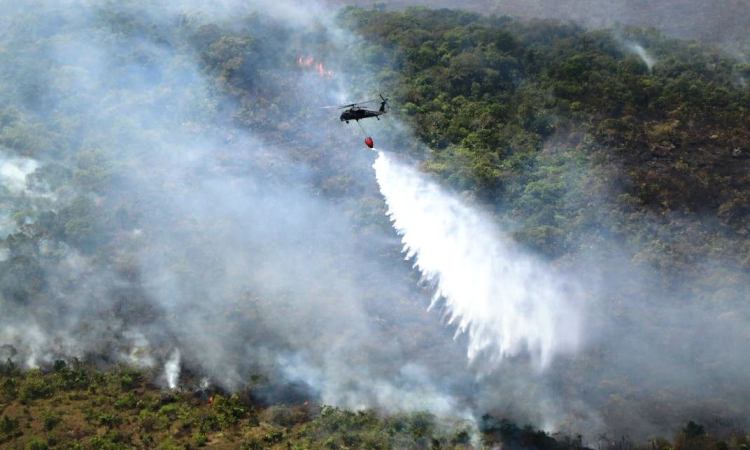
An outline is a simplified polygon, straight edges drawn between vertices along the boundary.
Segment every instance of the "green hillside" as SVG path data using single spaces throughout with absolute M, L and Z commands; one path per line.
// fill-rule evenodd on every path
M 520 427 L 512 422 L 484 415 L 477 431 L 469 422 L 441 423 L 429 412 L 414 412 L 384 416 L 374 411 L 348 411 L 324 405 L 308 404 L 262 405 L 244 392 L 229 394 L 210 388 L 193 392 L 164 392 L 143 373 L 127 368 L 112 368 L 105 373 L 79 364 L 73 368 L 59 360 L 48 374 L 35 370 L 21 374 L 11 365 L 2 365 L 0 376 L 0 448 L 32 450 L 60 449 L 64 450 L 191 449 L 290 450 L 345 450 L 355 448 L 382 450 L 395 448 L 460 450 L 480 446 L 490 448 L 500 445 L 520 450 L 584 450 L 579 437 L 569 437 L 561 434 L 549 435 L 530 426 Z M 655 441 L 663 449 L 708 449 L 747 448 L 747 437 L 735 436 L 729 445 L 707 434 L 700 425 L 690 422 L 678 436 L 674 446 L 665 440 Z M 248 385 L 262 383 L 262 378 Z
M 231 14 L 176 13 L 155 1 L 52 4 L 39 0 L 22 5 L 0 1 L 0 137 L 0 275 L 0 362 L 0 448 L 22 449 L 226 448 L 291 450 L 490 449 L 565 450 L 596 446 L 610 450 L 648 449 L 655 450 L 747 450 L 750 396 L 745 353 L 750 317 L 750 65 L 711 45 L 672 39 L 648 28 L 589 30 L 556 21 L 523 21 L 462 11 L 415 8 L 397 11 L 344 8 L 332 20 L 270 17 L 248 5 Z M 518 358 L 492 375 L 467 368 L 465 341 L 441 323 L 440 311 L 426 312 L 432 290 L 403 258 L 371 169 L 373 153 L 361 147 L 362 132 L 319 107 L 377 96 L 389 95 L 392 109 L 383 121 L 363 123 L 378 145 L 414 163 L 461 198 L 483 210 L 526 251 L 564 273 L 590 282 L 579 293 L 592 339 L 585 352 L 557 361 L 541 376 Z M 342 402 L 363 403 L 351 393 L 363 388 L 380 402 L 401 400 L 402 392 L 378 384 L 386 378 L 409 391 L 408 377 L 427 380 L 421 395 L 439 403 L 443 388 L 476 416 L 477 434 L 464 422 L 443 423 L 434 412 L 352 411 L 319 405 L 316 396 L 337 394 L 314 385 L 335 378 Z M 176 347 L 181 349 L 187 380 L 181 390 L 164 390 L 156 368 Z M 258 385 L 272 391 L 287 382 L 307 386 L 300 395 L 270 399 L 253 395 Z M 537 430 L 547 409 L 556 411 L 562 433 L 551 436 Z M 349 379 L 314 365 L 330 357 Z M 411 368 L 419 364 L 434 369 L 434 380 Z M 223 388 L 200 389 L 204 374 Z M 300 62 L 310 55 L 333 72 Z M 537 415 L 528 412 L 539 400 L 546 409 Z M 286 373 L 289 360 L 303 369 Z M 150 365 L 155 368 L 140 373 L 131 367 Z
M 401 100 L 397 109 L 431 150 L 423 166 L 459 190 L 469 190 L 498 211 L 499 216 L 518 225 L 517 240 L 551 256 L 578 255 L 597 242 L 624 241 L 636 248 L 643 262 L 680 273 L 694 269 L 698 260 L 715 259 L 747 272 L 748 256 L 750 137 L 750 91 L 742 85 L 750 68 L 707 46 L 668 39 L 652 31 L 625 29 L 614 32 L 591 31 L 552 22 L 519 23 L 506 18 L 484 18 L 474 14 L 445 10 L 410 9 L 405 12 L 381 12 L 350 9 L 343 14 L 343 21 L 364 36 L 359 52 L 371 71 L 387 66 L 402 76 L 394 79 L 387 71 L 380 78 Z M 657 62 L 652 71 L 627 44 L 640 44 Z

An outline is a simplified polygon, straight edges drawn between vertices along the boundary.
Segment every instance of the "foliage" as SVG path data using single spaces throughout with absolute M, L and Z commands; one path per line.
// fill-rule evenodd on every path
M 598 220 L 597 227 L 606 233 L 625 236 L 634 246 L 653 247 L 657 238 L 649 233 L 633 233 L 656 215 L 682 214 L 690 221 L 707 215 L 721 219 L 721 227 L 705 225 L 702 239 L 690 239 L 689 258 L 699 256 L 706 240 L 741 247 L 749 224 L 747 211 L 739 208 L 749 187 L 747 148 L 749 91 L 736 84 L 739 69 L 725 56 L 707 46 L 668 39 L 653 31 L 627 28 L 612 34 L 544 21 L 521 23 L 500 17 L 483 17 L 465 12 L 416 8 L 393 12 L 349 8 L 341 14 L 341 21 L 364 36 L 359 53 L 365 55 L 376 51 L 388 57 L 366 66 L 363 71 L 381 71 L 384 62 L 404 74 L 397 83 L 379 79 L 401 102 L 400 112 L 432 150 L 423 166 L 458 189 L 471 191 L 506 220 L 516 222 L 518 240 L 548 256 L 577 255 L 589 241 L 591 222 L 580 222 L 579 217 L 594 216 L 603 208 L 617 214 L 617 220 Z M 626 43 L 637 42 L 658 60 L 650 71 Z M 635 210 L 627 210 L 615 200 L 618 195 L 630 195 L 637 203 Z M 737 264 L 736 252 L 727 252 L 720 257 Z M 678 220 L 671 232 L 676 234 L 682 222 Z M 685 261 L 685 253 L 671 256 Z M 590 190 L 593 183 L 605 189 Z
M 22 401 L 28 401 L 45 398 L 49 398 L 54 394 L 55 390 L 53 386 L 50 382 L 49 378 L 43 376 L 40 371 L 29 371 L 20 384 L 19 392 L 19 396 Z
M 132 404 L 133 390 L 116 382 L 110 383 L 106 401 L 95 403 L 93 396 L 83 400 L 69 401 L 72 395 L 86 398 L 84 394 L 90 391 L 87 386 L 73 386 L 66 390 L 52 391 L 49 397 L 36 397 L 34 407 L 23 412 L 29 433 L 21 433 L 21 421 L 12 417 L 22 412 L 21 398 L 1 405 L 13 415 L 4 414 L 0 419 L 0 442 L 10 442 L 16 447 L 31 449 L 59 448 L 72 450 L 87 449 L 118 450 L 132 448 L 183 448 L 187 446 L 201 447 L 218 445 L 222 448 L 263 449 L 329 449 L 366 448 L 377 450 L 385 450 L 396 447 L 427 449 L 460 449 L 470 445 L 473 431 L 461 424 L 453 432 L 426 411 L 385 416 L 372 411 L 351 411 L 329 406 L 299 405 L 279 405 L 266 408 L 251 404 L 237 396 L 215 395 L 213 403 L 186 395 L 162 395 L 144 374 L 138 373 L 146 383 L 137 389 L 145 400 L 127 408 L 113 407 L 113 404 Z M 68 365 L 57 362 L 54 370 L 44 374 L 38 371 L 28 371 L 20 375 L 21 385 L 37 384 L 41 381 L 50 386 Z M 82 364 L 76 369 L 87 373 L 91 379 L 118 378 L 117 372 L 104 373 Z M 495 442 L 495 430 L 483 430 L 485 442 Z M 559 444 L 555 450 L 574 450 L 566 444 Z M 165 404 L 153 403 L 148 399 L 161 399 Z M 120 368 L 132 374 L 137 373 L 134 369 Z M 506 427 L 514 427 L 511 422 L 503 421 Z M 7 375 L 0 375 L 0 383 L 7 379 Z M 556 442 L 553 438 L 546 436 L 548 442 Z M 92 426 L 82 426 L 86 421 Z M 547 435 L 534 430 L 540 436 Z
M 47 410 L 42 413 L 42 418 L 43 426 L 45 430 L 50 431 L 54 429 L 61 421 L 60 415 L 56 412 L 51 410 Z
M 3 435 L 7 435 L 12 433 L 17 430 L 18 430 L 19 426 L 19 421 L 3 415 L 0 419 L 0 431 Z

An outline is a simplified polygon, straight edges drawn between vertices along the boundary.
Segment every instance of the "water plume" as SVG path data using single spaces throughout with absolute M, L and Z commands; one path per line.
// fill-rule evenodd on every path
M 401 236 L 407 259 L 412 259 L 426 281 L 435 285 L 435 292 L 431 308 L 443 304 L 448 323 L 456 326 L 456 335 L 468 334 L 468 356 L 471 361 L 482 360 L 479 365 L 498 366 L 504 359 L 528 354 L 539 369 L 547 367 L 556 354 L 575 350 L 579 343 L 579 315 L 573 297 L 574 287 L 560 278 L 549 265 L 525 252 L 511 241 L 509 237 L 495 226 L 488 215 L 462 201 L 454 194 L 448 192 L 412 168 L 381 151 L 373 166 L 394 227 Z

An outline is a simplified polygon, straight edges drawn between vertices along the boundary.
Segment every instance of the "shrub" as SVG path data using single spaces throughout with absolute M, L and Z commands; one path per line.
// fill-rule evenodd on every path
M 43 398 L 50 398 L 54 393 L 54 387 L 37 371 L 28 373 L 22 382 L 19 390 L 19 394 L 22 401 L 28 401 Z
M 215 398 L 213 407 L 216 412 L 220 428 L 225 428 L 230 425 L 236 424 L 240 420 L 248 416 L 251 411 L 254 414 L 252 407 L 246 407 L 242 403 L 237 395 L 232 395 L 228 400 L 218 395 Z
M 17 388 L 17 383 L 11 378 L 5 378 L 0 384 L 0 400 L 9 401 L 15 399 L 18 393 Z
M 61 419 L 55 412 L 50 410 L 46 410 L 42 415 L 43 426 L 45 430 L 50 431 L 56 426 L 60 423 Z
M 112 413 L 105 412 L 101 412 L 95 417 L 99 425 L 104 426 L 111 428 L 117 426 L 121 421 L 121 419 Z
M 0 434 L 8 435 L 19 429 L 19 422 L 17 419 L 13 419 L 7 416 L 3 416 L 0 420 Z
M 115 401 L 114 406 L 117 410 L 131 409 L 135 408 L 137 404 L 137 399 L 133 393 L 129 393 L 119 398 Z
M 270 407 L 263 412 L 263 419 L 268 422 L 272 423 L 279 426 L 288 427 L 294 426 L 295 424 L 304 422 L 308 415 L 301 411 L 293 409 L 285 405 L 276 405 L 271 407 Z
M 147 432 L 152 432 L 158 430 L 160 427 L 160 423 L 157 416 L 153 413 L 147 410 L 142 410 L 139 414 L 138 420 L 142 429 Z
M 49 446 L 46 440 L 38 437 L 33 437 L 27 442 L 26 446 L 26 450 L 48 450 Z
M 118 442 L 117 437 L 110 434 L 106 434 L 102 436 L 96 436 L 92 438 L 90 444 L 90 448 L 94 450 L 131 450 L 128 446 L 122 443 Z
M 204 447 L 208 443 L 208 439 L 206 433 L 202 431 L 199 430 L 194 433 L 193 438 L 195 445 L 199 447 Z
M 83 370 L 74 370 L 69 367 L 65 361 L 56 361 L 53 367 L 53 371 L 55 375 L 55 381 L 56 387 L 62 390 L 68 390 L 85 389 L 89 384 L 89 380 L 85 371 Z

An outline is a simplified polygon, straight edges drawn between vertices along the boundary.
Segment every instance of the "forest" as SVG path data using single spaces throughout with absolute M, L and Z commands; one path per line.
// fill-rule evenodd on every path
M 730 50 L 713 39 L 679 40 L 655 28 L 616 25 L 600 30 L 562 21 L 517 18 L 449 9 L 344 7 L 336 12 L 293 15 L 284 7 L 260 0 L 230 9 L 143 0 L 14 4 L 0 0 L 0 159 L 0 383 L 0 448 L 31 449 L 219 448 L 309 450 L 482 448 L 652 450 L 747 450 L 750 388 L 744 344 L 750 336 L 750 63 L 750 42 L 736 41 Z M 521 249 L 572 280 L 588 280 L 578 291 L 587 341 L 584 351 L 558 358 L 542 374 L 521 356 L 492 369 L 466 362 L 466 338 L 429 306 L 434 290 L 401 254 L 402 245 L 392 228 L 359 131 L 490 217 Z M 390 96 L 391 110 L 383 121 L 346 125 L 320 107 L 378 97 Z
M 646 28 L 653 27 L 671 36 L 686 39 L 695 39 L 705 43 L 714 43 L 741 45 L 746 38 L 746 25 L 750 20 L 750 4 L 745 0 L 710 3 L 692 0 L 665 0 L 658 2 L 639 0 L 626 0 L 615 2 L 605 2 L 597 0 L 511 0 L 500 2 L 489 0 L 463 0 L 460 9 L 487 15 L 506 15 L 524 19 L 551 19 L 578 24 L 590 28 L 601 28 L 622 25 Z M 457 8 L 456 3 L 446 0 L 383 0 L 375 2 L 367 0 L 326 0 L 331 4 L 339 6 L 356 5 L 364 8 L 401 9 L 416 6 L 435 8 Z

